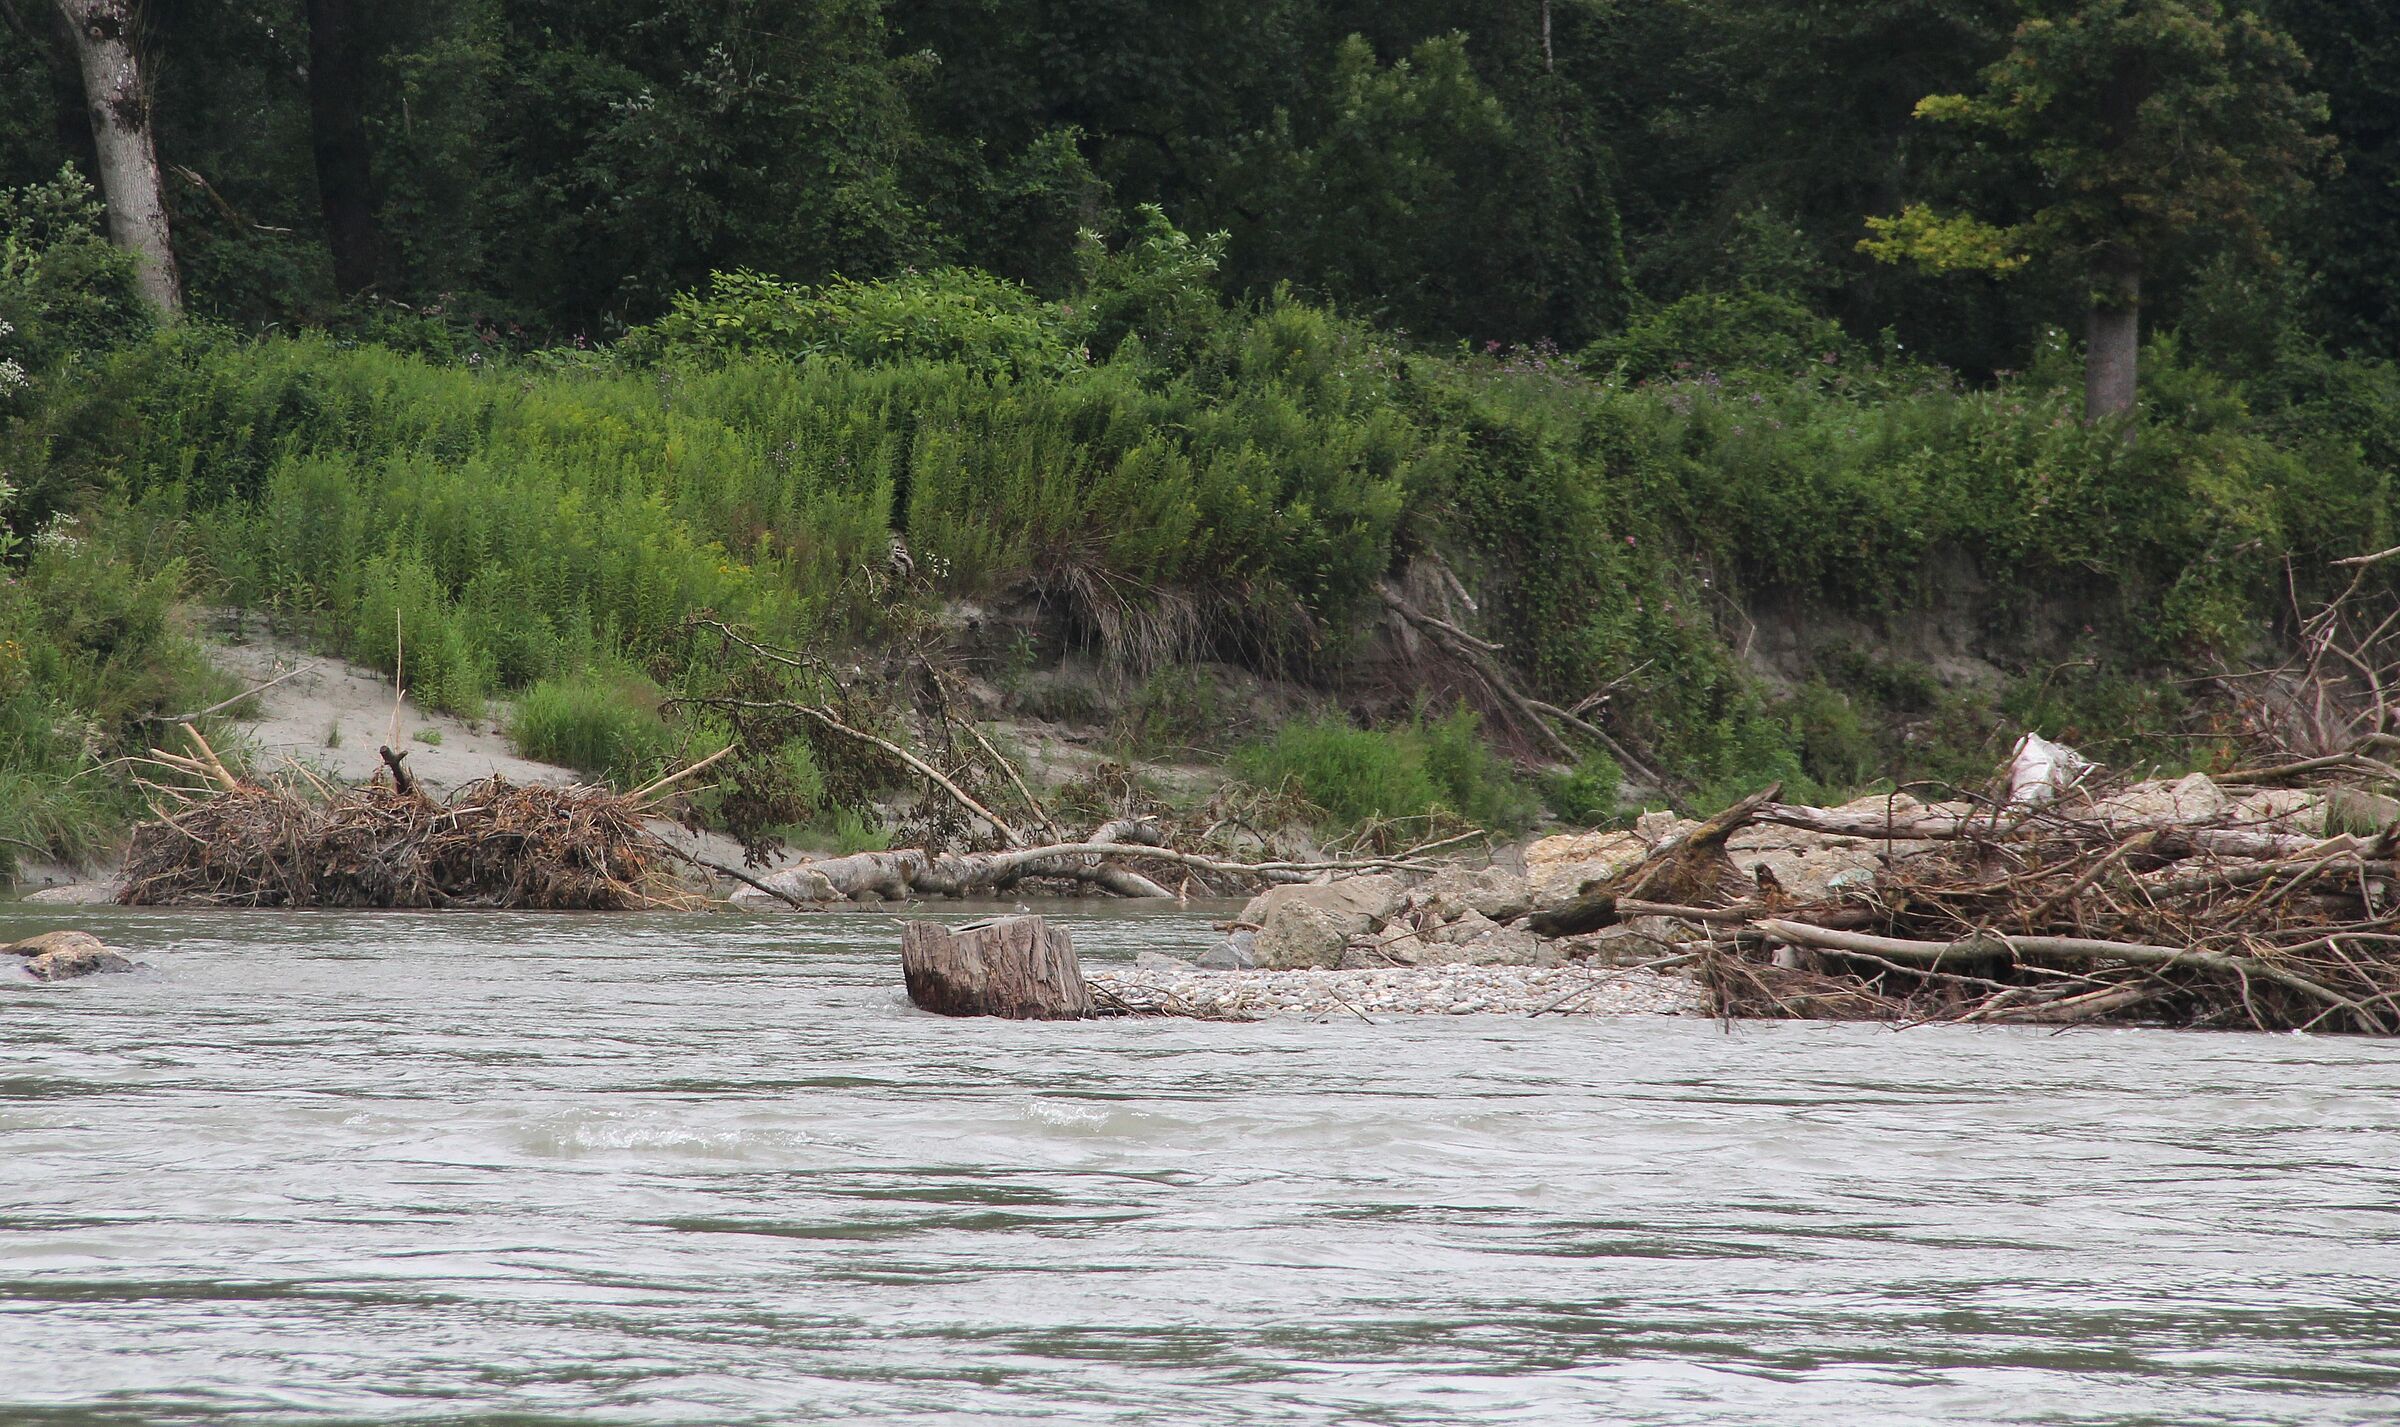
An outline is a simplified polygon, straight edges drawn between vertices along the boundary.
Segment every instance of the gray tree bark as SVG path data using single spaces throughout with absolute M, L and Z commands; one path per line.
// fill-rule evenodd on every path
M 182 301 L 179 272 L 171 246 L 160 165 L 156 153 L 149 93 L 135 46 L 136 10 L 133 0 L 55 0 L 72 33 L 91 121 L 101 191 L 106 203 L 111 240 L 137 256 L 142 291 L 169 317 L 180 314 Z
M 2086 422 L 2094 423 L 2132 413 L 2136 403 L 2142 267 L 2138 256 L 2121 248 L 2104 252 L 2093 261 L 2091 304 L 2087 337 Z

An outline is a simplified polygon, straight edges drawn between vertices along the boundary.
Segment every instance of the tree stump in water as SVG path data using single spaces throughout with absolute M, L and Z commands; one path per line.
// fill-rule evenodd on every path
M 984 1015 L 1023 1019 L 1076 1019 L 1091 1016 L 1093 1005 L 1068 933 L 1050 928 L 1039 916 L 1023 916 L 956 928 L 933 922 L 907 922 L 902 936 L 902 964 L 908 995 L 917 1007 L 953 1017 Z

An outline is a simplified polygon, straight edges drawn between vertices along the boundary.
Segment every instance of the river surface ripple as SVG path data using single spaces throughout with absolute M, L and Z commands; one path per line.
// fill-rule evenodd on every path
M 1271 1024 L 946 1022 L 912 1013 L 897 996 L 896 921 L 871 915 L 686 918 L 143 914 L 12 909 L 0 934 L 82 925 L 132 949 L 156 969 L 51 988 L 0 988 L 0 1423 L 15 1424 L 1051 1422 L 1073 1423 L 2356 1424 L 2400 1421 L 2400 1053 L 2335 1038 L 1612 1020 L 1459 1018 Z M 1204 916 L 1060 915 L 1092 959 L 1198 948 Z

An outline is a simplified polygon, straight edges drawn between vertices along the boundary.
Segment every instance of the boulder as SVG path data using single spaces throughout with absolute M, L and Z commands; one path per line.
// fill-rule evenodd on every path
M 2400 800 L 2367 790 L 2337 787 L 2328 791 L 2326 797 L 2324 833 L 2329 836 L 2345 832 L 2373 835 L 2400 822 Z
M 1160 972 L 1186 971 L 1194 968 L 1192 962 L 1151 950 L 1145 950 L 1138 953 L 1133 963 L 1135 969 Z
M 1689 942 L 1701 939 L 1701 934 L 1689 924 L 1665 917 L 1639 917 L 1572 940 L 1566 945 L 1569 956 L 1602 965 L 1633 966 L 1689 951 Z
M 47 887 L 26 894 L 21 900 L 26 905 L 74 906 L 115 904 L 122 885 L 113 881 L 86 881 Z
M 1446 921 L 1470 911 L 1496 922 L 1508 922 L 1524 915 L 1533 905 L 1533 885 L 1529 879 L 1495 866 L 1476 870 L 1446 867 L 1408 895 L 1408 904 Z
M 1519 928 L 1486 923 L 1474 936 L 1448 941 L 1429 941 L 1421 948 L 1418 965 L 1502 965 L 1518 966 L 1555 964 L 1564 958 L 1557 946 Z
M 2232 801 L 2206 774 L 2194 773 L 2178 781 L 2155 780 L 2138 784 L 2095 801 L 2093 812 L 2111 823 L 2148 824 L 2193 824 L 2221 821 L 2232 809 Z
M 1250 970 L 1257 965 L 1255 950 L 1257 935 L 1255 931 L 1245 929 L 1232 932 L 1225 941 L 1203 952 L 1197 959 L 1198 968 L 1214 970 Z
M 1310 902 L 1292 901 L 1271 910 L 1256 936 L 1254 953 L 1258 967 L 1275 970 L 1338 967 L 1344 948 L 1354 936 L 1369 929 L 1370 919 L 1362 915 L 1326 908 Z
M 25 972 L 36 980 L 50 981 L 70 979 L 102 972 L 121 972 L 135 970 L 135 962 L 85 932 L 49 931 L 0 948 L 0 952 L 23 958 L 21 964 Z
M 1276 908 L 1296 903 L 1306 903 L 1328 911 L 1364 913 L 1370 924 L 1390 916 L 1402 904 L 1404 889 L 1397 877 L 1379 874 L 1344 878 L 1328 882 L 1275 886 L 1261 893 L 1246 905 L 1239 921 L 1262 929 Z
M 1647 854 L 1651 845 L 1634 832 L 1606 831 L 1560 835 L 1541 839 L 1528 846 L 1524 855 L 1529 882 L 1529 907 L 1541 910 L 1554 908 L 1574 899 L 1586 883 L 1607 879 Z
M 1269 969 L 1332 968 L 1339 964 L 1344 946 L 1353 938 L 1364 934 L 1398 910 L 1404 897 L 1398 878 L 1379 874 L 1328 883 L 1275 887 L 1252 901 L 1241 920 L 1258 925 L 1254 952 L 1258 966 Z

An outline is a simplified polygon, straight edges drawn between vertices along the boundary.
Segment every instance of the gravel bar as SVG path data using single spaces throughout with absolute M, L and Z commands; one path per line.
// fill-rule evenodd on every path
M 1580 1015 L 1707 1014 L 1705 994 L 1692 980 L 1655 971 L 1576 966 L 1542 967 L 1460 965 L 1349 970 L 1213 970 L 1191 967 L 1085 965 L 1086 981 L 1095 989 L 1140 1012 L 1222 1019 L 1426 1015 Z

